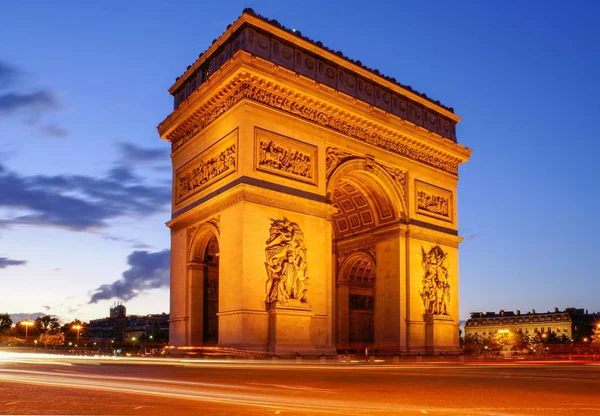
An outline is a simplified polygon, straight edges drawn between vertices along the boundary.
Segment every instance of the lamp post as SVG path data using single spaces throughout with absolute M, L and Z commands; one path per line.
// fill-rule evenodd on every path
M 21 325 L 25 326 L 26 333 L 25 340 L 25 346 L 27 347 L 28 332 L 28 328 L 34 325 L 34 322 L 29 320 L 27 320 L 21 322 Z
M 73 324 L 71 328 L 77 331 L 77 338 L 76 346 L 78 346 L 79 342 L 80 331 L 82 327 L 83 326 L 79 324 L 75 324 L 74 326 Z

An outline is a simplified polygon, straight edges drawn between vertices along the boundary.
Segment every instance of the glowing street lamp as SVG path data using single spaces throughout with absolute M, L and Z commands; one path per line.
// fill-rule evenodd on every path
M 72 329 L 77 331 L 77 339 L 76 346 L 78 346 L 79 342 L 80 330 L 82 329 L 82 325 L 78 324 L 72 325 Z
M 29 320 L 26 320 L 21 322 L 21 325 L 25 326 L 26 333 L 25 340 L 25 346 L 27 346 L 28 330 L 28 328 L 34 325 L 34 322 Z

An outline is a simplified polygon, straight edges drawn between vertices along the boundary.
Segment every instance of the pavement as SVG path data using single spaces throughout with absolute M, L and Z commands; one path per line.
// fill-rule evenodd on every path
M 435 359 L 408 360 L 372 358 L 368 363 L 357 357 L 346 357 L 347 361 L 319 359 L 267 360 L 83 357 L 4 353 L 0 349 L 0 414 L 91 415 L 424 415 L 592 415 L 600 415 L 600 361 L 574 360 L 499 361 L 495 362 Z

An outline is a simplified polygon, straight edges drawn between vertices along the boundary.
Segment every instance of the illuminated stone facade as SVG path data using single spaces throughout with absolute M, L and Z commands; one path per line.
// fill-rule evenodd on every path
M 171 313 L 170 344 L 176 347 L 211 345 L 280 353 L 331 354 L 336 350 L 372 348 L 381 353 L 418 354 L 458 352 L 458 233 L 456 198 L 459 165 L 469 159 L 471 151 L 456 142 L 455 126 L 459 119 L 453 111 L 384 76 L 246 10 L 171 87 L 176 109 L 157 127 L 162 138 L 171 142 L 174 184 L 171 228 Z
M 540 312 L 533 310 L 526 313 L 502 310 L 497 313 L 493 312 L 474 312 L 465 324 L 465 336 L 471 335 L 485 337 L 495 335 L 498 331 L 507 330 L 533 337 L 554 334 L 558 337 L 563 337 L 579 342 L 582 338 L 591 336 L 594 322 L 600 318 L 600 314 L 591 314 L 579 308 L 566 308 L 563 312 L 556 308 L 552 311 Z

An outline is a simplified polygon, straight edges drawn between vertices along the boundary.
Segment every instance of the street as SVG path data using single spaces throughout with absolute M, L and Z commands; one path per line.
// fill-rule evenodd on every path
M 95 358 L 24 354 L 5 354 L 0 352 L 0 414 L 158 415 L 423 415 L 600 415 L 600 366 L 597 362 L 517 363 L 460 363 L 450 364 L 403 362 L 346 362 L 311 360 L 247 360 L 243 361 L 142 358 Z

